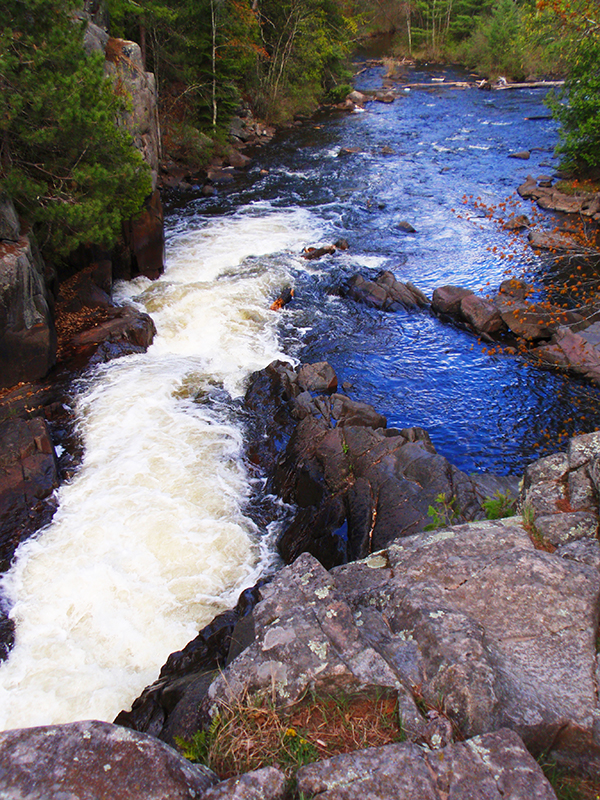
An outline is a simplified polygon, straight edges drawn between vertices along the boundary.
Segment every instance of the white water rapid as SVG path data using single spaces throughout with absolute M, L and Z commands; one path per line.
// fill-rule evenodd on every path
M 85 448 L 84 462 L 75 478 L 60 489 L 60 507 L 51 526 L 19 547 L 16 562 L 1 585 L 16 625 L 16 644 L 0 671 L 0 729 L 96 718 L 110 721 L 156 678 L 169 653 L 184 646 L 218 612 L 235 601 L 240 590 L 253 583 L 272 555 L 242 511 L 250 485 L 240 458 L 241 434 L 222 411 L 193 401 L 197 392 L 220 384 L 233 396 L 241 394 L 247 375 L 281 356 L 276 335 L 276 313 L 268 310 L 273 297 L 290 278 L 285 266 L 315 234 L 315 221 L 304 211 L 277 211 L 262 203 L 231 216 L 191 222 L 172 236 L 165 275 L 154 284 L 144 278 L 119 287 L 121 300 L 137 303 L 153 316 L 159 333 L 148 353 L 116 360 L 97 370 L 77 402 Z

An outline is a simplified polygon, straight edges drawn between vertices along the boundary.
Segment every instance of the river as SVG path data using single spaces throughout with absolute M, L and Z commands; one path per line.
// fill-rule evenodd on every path
M 497 287 L 505 276 L 507 235 L 484 216 L 465 220 L 463 196 L 481 197 L 488 206 L 502 202 L 527 177 L 553 171 L 557 127 L 546 116 L 542 90 L 491 92 L 451 89 L 432 79 L 465 77 L 455 69 L 422 67 L 407 74 L 411 82 L 431 82 L 431 89 L 406 91 L 392 104 L 372 103 L 361 113 L 324 115 L 280 132 L 271 144 L 256 153 L 252 167 L 207 199 L 199 189 L 167 198 L 168 269 L 157 282 L 141 279 L 116 287 L 119 300 L 136 304 L 153 315 L 159 334 L 146 354 L 124 358 L 97 369 L 79 388 L 78 411 L 86 456 L 76 476 L 59 490 L 60 506 L 52 525 L 19 547 L 17 560 L 2 582 L 3 595 L 16 625 L 16 644 L 0 671 L 0 726 L 4 728 L 95 718 L 110 720 L 155 678 L 169 653 L 184 646 L 206 622 L 275 563 L 276 522 L 263 531 L 249 516 L 248 503 L 261 487 L 249 477 L 243 459 L 243 420 L 238 403 L 249 374 L 277 358 L 304 361 L 329 360 L 352 397 L 371 403 L 396 427 L 425 426 L 439 451 L 463 470 L 519 474 L 528 462 L 559 447 L 568 434 L 593 430 L 600 425 L 599 392 L 587 383 L 533 367 L 516 358 L 486 355 L 471 334 L 443 323 L 427 312 L 383 313 L 345 300 L 340 289 L 356 271 L 372 276 L 385 267 L 429 294 L 437 286 L 452 282 L 478 291 Z M 347 238 L 350 248 L 315 262 L 302 259 L 302 247 Z M 283 312 L 270 311 L 271 303 L 286 284 L 294 286 L 295 299 Z M 380 88 L 383 68 L 374 66 L 361 74 L 356 88 Z M 529 255 L 528 269 L 542 276 L 548 263 Z M 512 152 L 531 149 L 529 162 L 508 157 Z M 409 235 L 397 226 L 405 219 L 418 231 Z M 359 151 L 340 156 L 341 148 L 355 148 Z

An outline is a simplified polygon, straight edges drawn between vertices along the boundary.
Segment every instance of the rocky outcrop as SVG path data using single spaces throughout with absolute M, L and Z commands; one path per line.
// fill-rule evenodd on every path
M 399 282 L 391 272 L 383 271 L 374 281 L 368 280 L 359 274 L 354 275 L 350 280 L 346 295 L 352 299 L 368 306 L 386 311 L 396 311 L 402 308 L 412 309 L 426 307 L 429 303 L 428 298 L 415 286 L 411 282 L 405 283 Z
M 600 605 L 599 571 L 600 546 L 594 541 L 594 558 L 583 561 L 536 550 L 518 518 L 493 522 L 477 522 L 406 537 L 362 561 L 339 567 L 328 573 L 306 553 L 261 590 L 262 599 L 253 612 L 255 631 L 253 643 L 210 685 L 208 703 L 229 702 L 245 690 L 274 692 L 279 702 L 288 702 L 309 687 L 331 691 L 375 684 L 396 689 L 408 738 L 418 739 L 426 722 L 414 700 L 443 712 L 466 738 L 506 727 L 518 732 L 535 753 L 551 748 L 562 761 L 600 774 L 600 749 L 593 732 L 598 712 L 595 685 L 596 652 L 595 641 Z
M 577 194 L 567 194 L 552 186 L 552 182 L 542 178 L 537 180 L 529 174 L 525 183 L 518 188 L 518 192 L 524 199 L 534 199 L 541 208 L 554 211 L 578 214 L 592 219 L 600 222 L 600 193 L 587 192 L 583 191 Z
M 541 459 L 528 466 L 524 475 L 522 503 L 527 510 L 528 518 L 539 536 L 556 547 L 581 540 L 585 540 L 580 547 L 587 547 L 590 541 L 596 542 L 599 523 L 600 474 L 600 433 L 590 433 L 571 438 L 566 452 L 554 454 Z
M 152 737 L 100 721 L 86 721 L 60 725 L 7 731 L 0 734 L 0 796 L 17 800 L 91 800 L 102 797 L 118 797 L 122 800 L 187 800 L 203 797 L 206 790 L 217 782 L 217 777 L 205 767 L 192 764 L 169 747 Z
M 555 794 L 535 760 L 530 756 L 519 737 L 509 730 L 504 729 L 495 733 L 479 736 L 462 743 L 450 745 L 440 751 L 429 752 L 409 743 L 395 744 L 342 755 L 300 768 L 296 776 L 298 789 L 302 796 L 320 800 L 386 800 L 445 800 L 449 797 L 463 800 L 554 800 Z
M 469 520 L 483 516 L 481 503 L 488 493 L 476 476 L 469 476 L 457 469 L 436 451 L 426 431 L 419 428 L 387 429 L 387 420 L 372 407 L 337 392 L 328 365 L 304 365 L 297 370 L 281 362 L 275 362 L 266 369 L 252 376 L 245 403 L 248 409 L 259 412 L 263 428 L 254 432 L 251 459 L 272 476 L 271 487 L 285 502 L 295 504 L 297 509 L 291 524 L 282 532 L 277 546 L 287 564 L 303 552 L 310 552 L 328 567 L 361 557 L 388 544 L 393 538 L 414 533 L 432 523 L 430 507 L 434 507 L 444 519 Z M 318 373 L 324 376 L 320 383 L 305 382 L 305 376 Z M 515 480 L 506 479 L 506 483 L 514 488 Z
M 0 332 L 0 388 L 10 387 L 20 382 L 35 380 L 46 375 L 56 361 L 56 334 L 53 320 L 52 299 L 46 285 L 43 262 L 31 237 L 21 234 L 19 222 L 12 203 L 4 196 L 0 201 Z

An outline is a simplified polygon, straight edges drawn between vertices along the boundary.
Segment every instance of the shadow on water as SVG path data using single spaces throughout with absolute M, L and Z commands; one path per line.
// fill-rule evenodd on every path
M 279 133 L 268 147 L 256 153 L 256 165 L 212 199 L 195 198 L 171 218 L 173 224 L 202 215 L 225 215 L 254 208 L 305 208 L 320 220 L 322 243 L 346 237 L 351 249 L 310 263 L 291 253 L 288 264 L 295 288 L 295 300 L 281 316 L 282 349 L 302 361 L 330 360 L 342 381 L 352 384 L 349 395 L 372 404 L 395 426 L 420 425 L 428 430 L 439 451 L 464 470 L 519 474 L 530 460 L 561 448 L 568 435 L 600 427 L 599 390 L 585 382 L 528 365 L 512 357 L 485 355 L 474 337 L 423 312 L 382 313 L 339 297 L 339 290 L 355 271 L 373 278 L 380 269 L 391 269 L 399 280 L 412 281 L 429 295 L 436 286 L 455 283 L 483 293 L 495 290 L 506 275 L 506 260 L 501 257 L 508 235 L 483 216 L 470 221 L 460 216 L 466 197 L 480 198 L 489 206 L 504 201 L 529 175 L 551 174 L 556 165 L 552 152 L 557 139 L 555 123 L 545 115 L 544 89 L 497 93 L 451 89 L 437 81 L 428 89 L 405 91 L 401 82 L 394 89 L 400 96 L 393 104 L 369 103 L 363 113 L 326 115 Z M 430 82 L 433 77 L 449 81 L 469 79 L 460 69 L 437 66 L 410 69 L 402 79 L 415 83 Z M 383 67 L 365 70 L 357 79 L 357 89 L 374 90 L 382 87 Z M 544 261 L 528 255 L 528 270 L 543 276 Z M 406 219 L 418 232 L 408 235 L 397 225 Z M 508 157 L 525 149 L 532 154 L 528 161 Z M 341 155 L 343 147 L 357 151 Z

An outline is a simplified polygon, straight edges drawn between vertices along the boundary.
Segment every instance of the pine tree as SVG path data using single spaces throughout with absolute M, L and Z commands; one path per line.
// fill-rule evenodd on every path
M 116 124 L 128 98 L 118 96 L 109 80 L 104 75 L 102 54 L 86 55 L 83 48 L 84 25 L 73 16 L 76 0 L 3 0 L 3 25 L 0 35 L 0 180 L 15 200 L 23 217 L 31 223 L 46 254 L 51 256 L 64 255 L 81 245 L 92 243 L 109 246 L 119 237 L 122 222 L 138 211 L 151 188 L 149 169 L 133 146 L 130 135 Z

